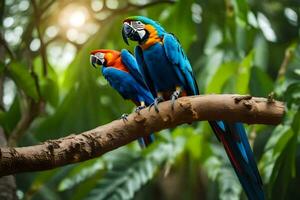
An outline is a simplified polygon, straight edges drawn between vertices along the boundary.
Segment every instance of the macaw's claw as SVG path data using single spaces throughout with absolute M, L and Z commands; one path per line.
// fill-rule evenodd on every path
M 178 99 L 180 95 L 180 92 L 179 91 L 175 91 L 171 96 L 171 107 L 173 111 L 174 109 L 174 107 L 176 99 Z
M 157 99 L 156 97 L 154 101 L 149 107 L 149 112 L 152 106 L 153 107 L 154 106 L 156 112 L 158 113 L 159 112 L 158 105 L 160 103 L 164 101 L 163 97 L 157 97 Z
M 128 114 L 125 113 L 121 115 L 120 120 L 121 118 L 124 122 L 128 121 L 128 117 L 127 119 L 128 115 Z
M 136 114 L 140 115 L 140 111 L 145 108 L 147 107 L 145 106 L 138 106 L 137 108 L 136 106 L 135 113 L 138 113 Z

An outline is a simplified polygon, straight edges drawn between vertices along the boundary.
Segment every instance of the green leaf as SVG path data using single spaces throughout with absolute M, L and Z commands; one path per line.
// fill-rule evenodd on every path
M 73 188 L 74 186 L 79 184 L 80 183 L 93 176 L 101 170 L 103 170 L 105 167 L 103 160 L 101 158 L 99 159 L 95 159 L 87 161 L 88 162 L 81 163 L 77 166 L 73 168 L 63 180 L 59 183 L 58 188 L 59 191 L 62 191 Z
M 57 82 L 51 79 L 46 77 L 47 78 L 43 78 L 43 79 L 40 83 L 41 92 L 41 96 L 50 103 L 53 107 L 57 107 L 58 106 L 59 96 L 59 88 Z
M 88 195 L 85 199 L 89 200 L 114 199 L 121 199 L 119 200 L 131 199 L 133 198 L 136 191 L 137 191 L 150 180 L 151 180 L 157 170 L 165 163 L 176 158 L 182 151 L 184 147 L 185 142 L 185 138 L 181 136 L 182 137 L 176 137 L 173 143 L 167 142 L 157 142 L 145 150 L 145 154 L 140 155 L 135 152 L 124 151 L 120 151 L 117 153 L 112 154 L 113 158 L 110 158 L 112 167 L 107 172 L 103 178 L 99 181 L 97 185 Z
M 252 66 L 254 54 L 253 51 L 249 51 L 251 52 L 242 60 L 240 64 L 236 62 L 233 61 L 224 63 L 220 66 L 218 68 L 215 74 L 214 74 L 207 87 L 207 93 L 220 93 L 224 91 L 229 92 L 239 93 L 243 94 L 247 93 L 250 76 L 250 71 Z
M 269 59 L 268 61 L 269 55 L 269 48 L 268 44 L 266 40 L 262 34 L 258 34 L 255 39 L 253 45 L 254 45 L 253 49 L 255 50 L 254 61 L 254 66 L 256 66 L 265 71 L 267 70 Z
M 266 149 L 272 149 L 273 152 L 276 148 L 278 152 L 281 152 L 283 147 L 284 147 L 290 138 L 291 138 L 292 134 L 290 127 L 291 126 L 285 125 L 278 125 L 274 130 L 272 133 L 272 135 L 269 140 L 267 144 L 266 145 Z
M 284 63 L 285 69 L 286 67 L 286 72 L 277 77 L 275 90 L 277 95 L 283 96 L 288 103 L 289 108 L 292 105 L 294 98 L 293 96 L 295 96 L 295 102 L 297 105 L 298 94 L 297 96 L 298 90 L 298 86 L 296 85 L 300 83 L 300 74 L 296 72 L 300 71 L 300 47 L 298 43 L 294 42 L 285 50 L 285 59 L 287 59 L 286 55 L 287 56 L 289 56 L 289 60 L 290 59 L 288 63 Z M 295 92 L 296 94 L 293 93 Z
M 68 172 L 73 169 L 75 165 L 68 165 L 59 169 L 55 169 L 47 171 L 41 172 L 36 173 L 31 185 L 28 191 L 30 194 L 31 199 L 35 200 L 46 199 L 53 200 L 62 199 L 61 195 L 57 191 L 57 186 L 60 180 L 65 177 Z
M 286 146 L 288 142 L 291 138 L 293 136 L 293 132 L 288 125 L 280 125 L 276 127 L 272 133 L 272 135 L 267 143 L 265 147 L 265 151 L 261 160 L 260 165 L 262 169 L 262 174 L 267 182 L 269 182 L 275 163 L 280 155 L 280 154 Z
M 210 54 L 214 52 L 217 48 L 223 41 L 223 38 L 222 33 L 219 27 L 218 27 L 214 24 L 212 24 L 209 28 L 209 32 L 207 37 L 208 37 L 205 43 L 204 50 L 205 53 L 209 55 Z
M 167 32 L 171 32 L 175 34 L 178 39 L 179 39 L 182 46 L 186 51 L 192 42 L 196 40 L 196 27 L 192 17 L 191 7 L 194 2 L 194 0 L 186 0 L 184 1 L 177 1 L 176 4 L 175 4 L 171 6 L 166 4 L 162 5 L 159 7 L 154 7 L 147 9 L 146 13 L 148 13 L 148 15 L 147 16 L 153 19 L 159 19 L 159 21 Z M 183 15 L 178 15 L 178 12 L 186 13 Z M 180 28 L 178 28 L 179 26 L 180 24 Z
M 236 78 L 237 78 L 236 85 L 236 92 L 240 94 L 244 94 L 248 92 L 248 88 L 250 77 L 250 72 L 253 65 L 254 53 L 253 49 L 242 61 L 239 66 Z
M 226 81 L 233 75 L 236 70 L 238 66 L 238 63 L 234 62 L 227 62 L 229 63 L 225 63 L 220 66 L 219 67 L 216 73 L 214 74 L 207 87 L 207 93 L 221 93 L 221 90 Z
M 297 137 L 292 137 L 288 142 L 287 144 L 276 161 L 272 173 L 270 181 L 270 189 L 272 190 L 270 199 L 278 200 L 282 200 L 286 199 L 285 197 L 289 182 L 292 177 L 295 170 L 296 146 L 297 148 Z
M 253 67 L 251 70 L 251 77 L 249 85 L 251 94 L 254 96 L 266 97 L 273 89 L 273 82 L 267 73 L 263 71 L 259 68 L 257 67 Z
M 93 50 L 98 49 L 105 40 L 105 33 L 107 33 L 111 25 L 109 25 L 101 30 L 101 33 L 99 32 L 92 36 L 89 40 L 84 46 L 76 55 L 75 59 L 71 62 L 66 71 L 64 74 L 64 79 L 63 86 L 64 86 L 66 90 L 70 90 L 76 83 L 85 83 L 85 84 L 89 83 L 99 75 L 100 74 L 97 74 L 94 68 L 90 66 L 89 60 L 90 56 L 90 52 Z
M 48 64 L 47 67 L 48 72 L 47 76 L 44 76 L 43 71 L 42 62 L 41 57 L 37 57 L 33 62 L 35 71 L 38 77 L 40 89 L 41 91 L 41 95 L 43 98 L 45 100 L 50 103 L 51 106 L 56 107 L 58 106 L 59 100 L 59 89 L 58 78 L 56 73 L 52 66 Z
M 205 66 L 199 78 L 201 81 L 200 87 L 204 88 L 199 90 L 203 91 L 205 87 L 206 89 L 208 85 L 210 83 L 211 83 L 214 76 L 217 72 L 219 67 L 220 67 L 224 57 L 224 52 L 222 51 L 215 51 L 215 52 L 211 54 L 206 62 Z M 211 87 L 210 89 L 212 89 Z
M 300 117 L 300 110 L 297 110 L 299 111 L 295 114 L 294 119 L 292 123 L 292 126 L 291 126 L 296 135 L 299 134 L 300 134 L 300 125 L 299 121 Z
M 229 161 L 223 148 L 224 147 L 219 144 L 217 145 L 212 145 L 211 149 L 212 149 L 214 153 L 206 162 L 205 160 L 204 167 L 207 172 L 210 179 L 218 183 L 218 198 L 224 200 L 228 199 L 239 200 L 242 189 L 240 184 Z
M 291 84 L 286 90 L 285 95 L 284 97 L 287 102 L 288 107 L 292 107 L 291 106 L 293 103 L 299 105 L 300 101 L 300 80 L 299 82 Z
M 1 110 L 0 119 L 0 123 L 3 127 L 6 133 L 11 133 L 17 124 L 21 116 L 20 104 L 18 96 L 17 98 L 16 96 L 11 106 L 7 112 L 2 112 Z
M 248 23 L 247 19 L 248 15 L 248 9 L 249 11 L 248 4 L 247 0 L 232 0 L 233 4 L 235 13 L 235 17 L 237 24 L 239 24 L 241 26 L 246 26 Z
M 75 200 L 81 200 L 85 198 L 89 193 L 92 189 L 96 187 L 99 180 L 103 178 L 103 173 L 105 173 L 101 170 L 99 171 L 98 171 L 90 178 L 88 178 L 84 180 L 78 184 L 70 190 L 72 192 L 70 196 L 70 199 Z
M 52 170 L 44 172 L 37 173 L 36 176 L 33 181 L 31 185 L 31 189 L 29 190 L 32 190 L 37 191 L 47 183 L 51 178 L 55 176 L 55 174 L 60 170 L 56 169 L 53 169 L 55 170 Z
M 39 98 L 36 86 L 34 80 L 31 75 L 28 69 L 25 68 L 23 64 L 16 62 L 12 62 L 8 68 L 9 73 L 14 81 L 15 81 L 16 85 L 24 91 L 27 95 L 31 97 L 32 97 L 36 102 Z
M 265 148 L 265 152 L 261 160 L 261 166 L 263 166 L 263 174 L 268 185 L 269 191 L 269 195 L 270 199 L 285 199 L 285 196 L 288 185 L 292 177 L 295 176 L 296 170 L 296 163 L 295 165 L 297 142 L 297 133 L 299 130 L 299 120 L 300 112 L 292 110 L 288 110 L 283 125 L 280 125 L 275 128 Z
M 220 168 L 222 167 L 222 163 L 221 162 L 217 157 L 213 156 L 210 157 L 205 161 L 204 166 L 207 170 L 208 176 L 211 180 L 215 181 L 220 172 Z

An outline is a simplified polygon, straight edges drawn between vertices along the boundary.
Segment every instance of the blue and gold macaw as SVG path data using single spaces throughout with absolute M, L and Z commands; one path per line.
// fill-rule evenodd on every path
M 119 92 L 119 93 L 124 99 L 128 99 L 134 102 L 137 107 L 135 111 L 139 114 L 140 110 L 151 104 L 155 100 L 152 94 L 149 90 L 140 71 L 137 63 L 135 59 L 128 51 L 123 49 L 121 52 L 117 51 L 104 49 L 99 50 L 95 50 L 91 52 L 90 59 L 91 65 L 95 67 L 102 66 L 102 73 L 112 87 Z M 145 147 L 152 143 L 154 139 L 154 135 L 150 134 L 149 136 L 146 136 L 138 140 L 141 147 Z M 122 115 L 122 118 L 126 120 L 127 115 Z
M 155 108 L 159 112 L 157 104 L 165 99 L 172 99 L 172 109 L 176 99 L 180 96 L 191 95 L 198 95 L 199 93 L 196 81 L 193 74 L 192 68 L 179 42 L 174 35 L 165 31 L 160 24 L 148 18 L 141 16 L 133 16 L 124 20 L 123 24 L 122 35 L 124 40 L 128 45 L 128 38 L 139 43 L 135 50 L 135 55 L 139 65 L 149 87 L 156 97 L 154 104 Z M 262 187 L 262 181 L 250 146 L 247 137 L 243 124 L 239 123 L 228 123 L 224 121 L 211 121 L 209 122 L 218 139 L 223 143 L 225 150 L 242 185 L 247 195 L 249 200 L 264 200 L 264 193 Z

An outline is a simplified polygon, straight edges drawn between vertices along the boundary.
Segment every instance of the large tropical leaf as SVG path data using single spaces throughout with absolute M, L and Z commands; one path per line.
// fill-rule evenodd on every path
M 183 137 L 178 137 L 172 142 L 159 142 L 150 147 L 150 149 L 147 149 L 144 154 L 139 154 L 135 152 L 119 152 L 118 154 L 114 154 L 112 159 L 112 166 L 104 176 L 102 179 L 100 179 L 96 186 L 88 195 L 85 199 L 91 200 L 112 199 L 132 199 L 137 191 L 150 180 L 151 180 L 154 174 L 162 167 L 164 163 L 176 158 L 183 149 L 185 140 Z
M 31 97 L 35 100 L 37 101 L 39 98 L 36 85 L 34 80 L 29 70 L 24 64 L 16 62 L 12 62 L 14 63 L 11 63 L 8 69 L 9 72 L 12 78 L 15 82 L 17 86 L 23 90 L 27 95 Z

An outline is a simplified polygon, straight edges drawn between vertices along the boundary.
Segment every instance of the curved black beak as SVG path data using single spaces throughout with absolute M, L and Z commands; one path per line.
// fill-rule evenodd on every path
M 124 24 L 122 28 L 122 33 L 123 41 L 128 45 L 129 45 L 127 33 L 125 30 L 126 30 L 128 25 L 126 24 Z
M 94 55 L 90 55 L 90 64 L 95 68 L 97 68 L 97 65 L 103 65 L 104 64 L 98 57 Z
M 124 23 L 123 26 L 122 31 L 122 35 L 124 42 L 128 45 L 129 45 L 128 38 L 131 40 L 136 41 L 140 41 L 141 39 L 137 30 L 133 27 L 127 23 Z

